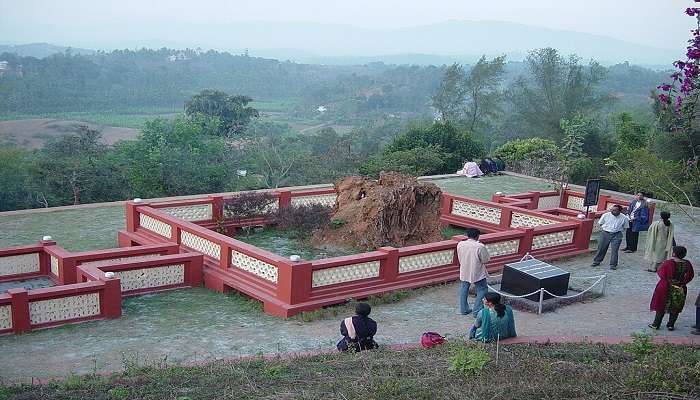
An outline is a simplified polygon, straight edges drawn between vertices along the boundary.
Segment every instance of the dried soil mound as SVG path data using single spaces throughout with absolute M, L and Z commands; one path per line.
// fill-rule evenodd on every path
M 441 240 L 439 222 L 440 212 L 441 190 L 433 183 L 418 182 L 415 177 L 394 173 L 382 173 L 378 181 L 370 178 L 357 176 L 347 177 L 335 183 L 337 198 L 331 217 L 332 224 L 316 234 L 313 240 L 319 244 L 328 244 L 344 247 L 375 249 L 382 246 L 394 246 L 398 247 L 423 243 L 427 243 Z

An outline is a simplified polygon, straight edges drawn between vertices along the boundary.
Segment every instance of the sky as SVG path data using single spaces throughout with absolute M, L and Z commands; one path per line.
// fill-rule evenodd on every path
M 101 48 L 125 46 L 132 43 L 120 44 L 120 35 L 126 31 L 137 31 L 141 35 L 166 42 L 173 26 L 196 26 L 244 21 L 314 22 L 328 24 L 342 24 L 375 29 L 383 29 L 433 24 L 449 20 L 494 21 L 507 21 L 530 25 L 604 35 L 631 42 L 669 49 L 683 47 L 695 22 L 682 11 L 695 3 L 689 0 L 518 0 L 433 0 L 429 1 L 391 0 L 169 0 L 0 0 L 0 43 L 11 44 L 43 42 L 80 47 Z

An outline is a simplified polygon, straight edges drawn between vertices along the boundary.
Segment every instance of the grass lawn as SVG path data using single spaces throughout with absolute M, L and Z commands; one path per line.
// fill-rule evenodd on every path
M 0 387 L 0 399 L 26 400 L 31 399 L 176 399 L 183 400 L 206 399 L 516 399 L 630 398 L 657 399 L 692 399 L 700 395 L 700 349 L 668 345 L 654 346 L 642 338 L 629 345 L 617 346 L 587 344 L 549 345 L 528 344 L 500 346 L 497 362 L 495 345 L 477 345 L 456 340 L 433 349 L 379 350 L 354 354 L 329 354 L 293 359 L 252 359 L 228 362 L 222 361 L 194 366 L 167 366 L 163 361 L 147 366 L 126 363 L 124 372 L 108 376 L 92 375 L 81 377 L 75 376 L 48 384 Z
M 141 110 L 130 110 L 119 112 L 67 112 L 29 113 L 8 113 L 0 116 L 0 120 L 16 120 L 42 118 L 83 121 L 100 125 L 140 129 L 146 120 L 152 119 L 160 117 L 165 118 L 169 118 L 182 111 L 179 109 L 161 108 L 145 109 Z

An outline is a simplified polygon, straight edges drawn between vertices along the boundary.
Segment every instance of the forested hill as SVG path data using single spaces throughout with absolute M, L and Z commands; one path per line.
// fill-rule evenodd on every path
M 301 109 L 308 110 L 315 106 L 342 103 L 345 110 L 360 113 L 373 111 L 419 113 L 429 113 L 430 98 L 438 86 L 445 68 L 434 66 L 400 66 L 377 63 L 355 66 L 334 66 L 303 64 L 211 51 L 163 49 L 157 50 L 121 50 L 84 55 L 67 53 L 57 54 L 41 59 L 6 53 L 0 55 L 0 61 L 8 61 L 7 67 L 0 73 L 0 112 L 32 113 L 74 111 L 119 111 L 147 107 L 165 107 L 180 110 L 185 100 L 205 88 L 248 95 L 258 100 L 294 99 Z M 640 101 L 668 74 L 625 64 L 608 67 L 607 83 L 603 87 L 623 97 L 633 97 Z M 507 73 L 514 78 L 522 72 L 522 63 L 510 63 Z

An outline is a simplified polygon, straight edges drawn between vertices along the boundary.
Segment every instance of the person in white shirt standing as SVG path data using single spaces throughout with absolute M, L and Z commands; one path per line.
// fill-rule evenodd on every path
M 614 205 L 610 211 L 603 214 L 598 222 L 602 229 L 597 251 L 591 266 L 598 266 L 603 260 L 609 248 L 611 246 L 610 269 L 617 269 L 619 248 L 622 240 L 622 232 L 629 227 L 629 218 L 625 215 L 621 213 L 622 209 L 621 205 Z
M 466 230 L 468 239 L 457 243 L 457 254 L 460 265 L 460 289 L 459 294 L 460 314 L 467 315 L 471 312 L 476 317 L 479 311 L 484 307 L 483 300 L 488 291 L 486 263 L 491 259 L 488 250 L 484 244 L 478 241 L 480 233 L 478 229 L 470 228 Z M 473 310 L 470 311 L 468 301 L 469 289 L 471 284 L 474 284 L 476 288 L 476 297 Z

